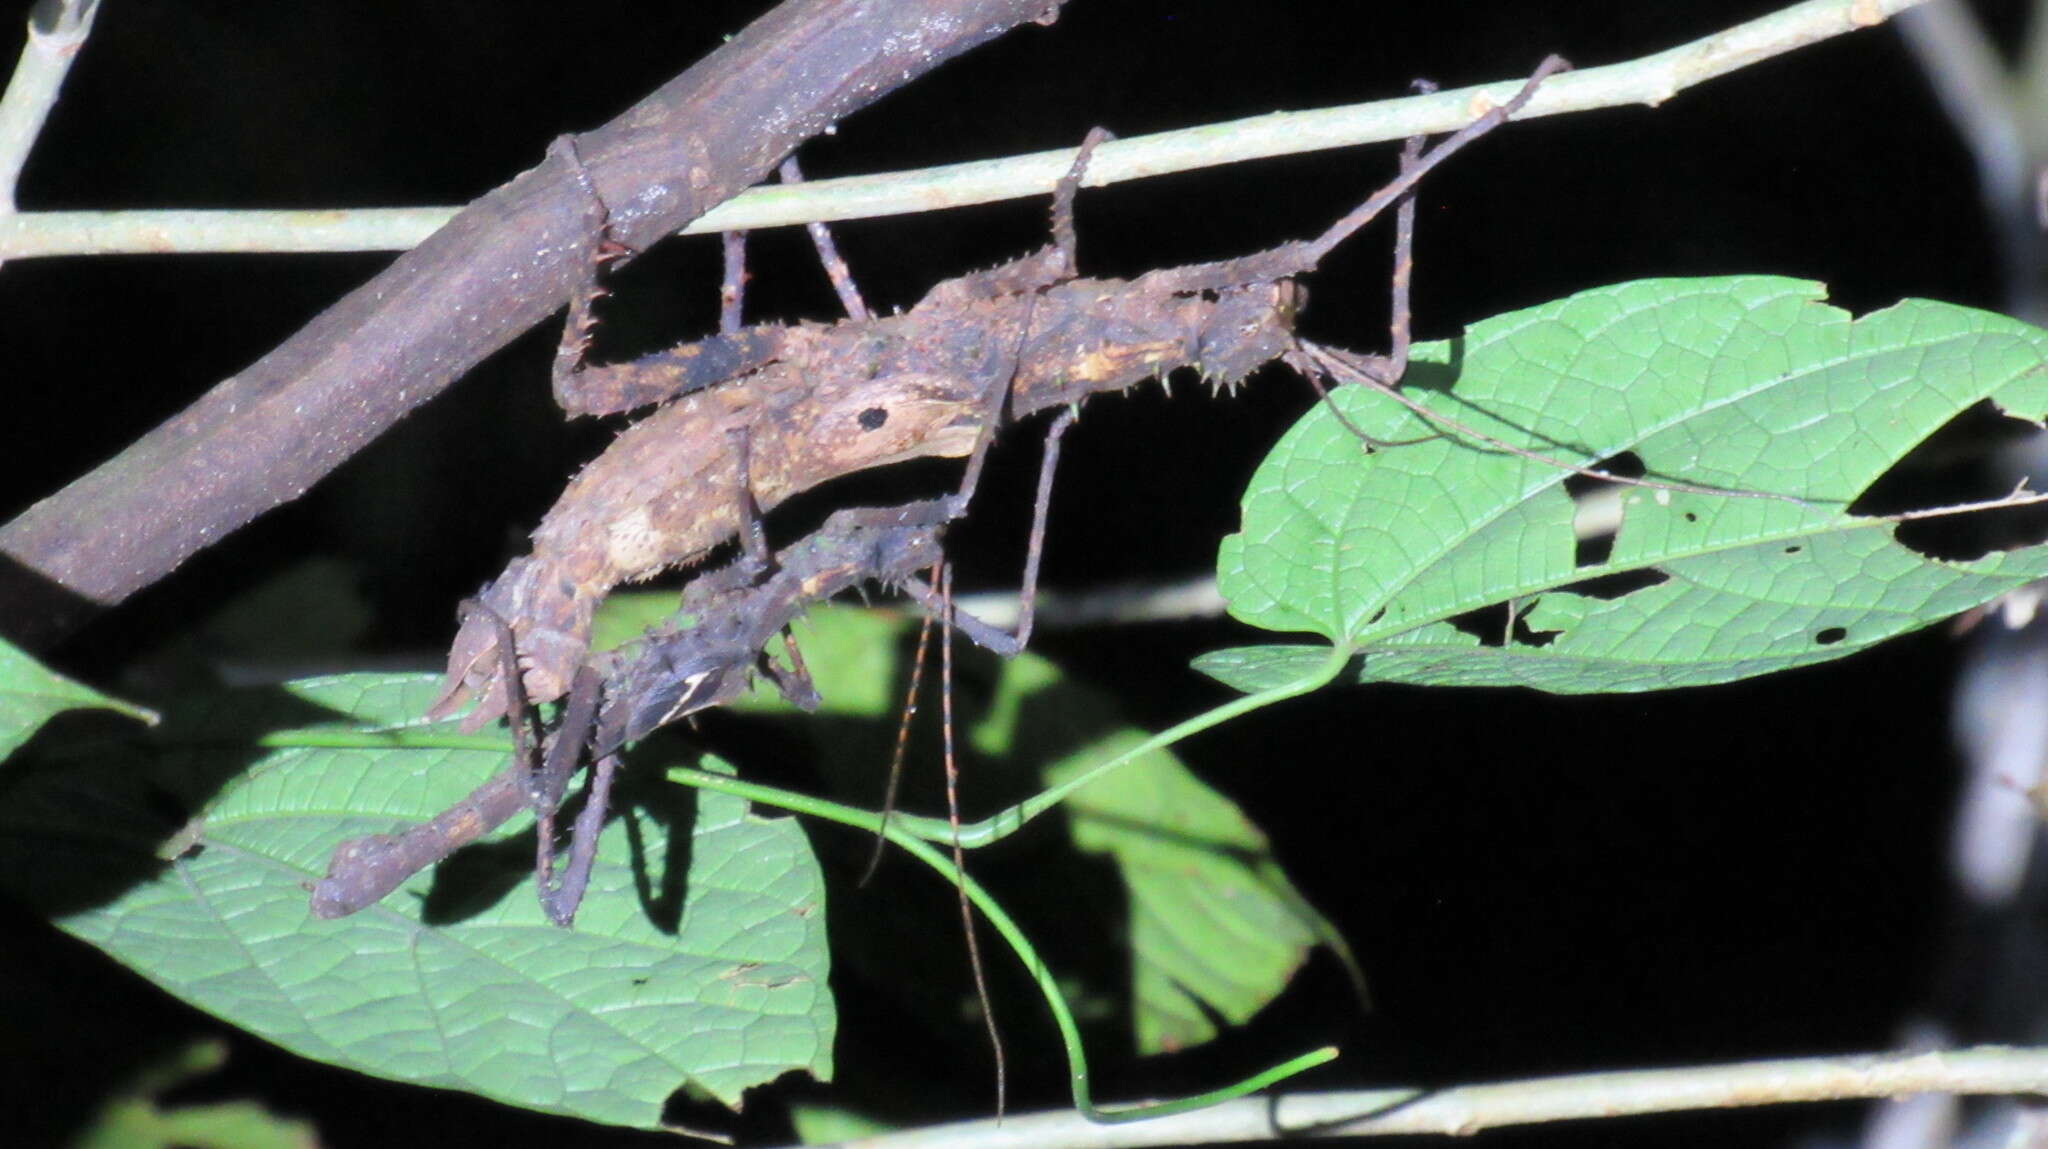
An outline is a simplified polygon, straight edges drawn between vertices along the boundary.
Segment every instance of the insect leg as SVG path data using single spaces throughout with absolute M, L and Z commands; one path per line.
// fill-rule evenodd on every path
M 810 222 L 806 227 L 828 275 L 850 319 L 859 322 L 866 322 L 871 316 L 846 264 L 839 254 L 827 225 L 822 222 Z M 801 183 L 803 179 L 796 157 L 792 155 L 783 161 L 778 170 L 783 184 Z
M 502 682 L 506 683 L 507 701 L 505 715 L 514 742 L 513 760 L 525 766 L 527 799 L 536 821 L 536 881 L 543 890 L 551 882 L 555 833 L 554 817 L 559 799 L 559 785 L 551 795 L 545 782 L 545 770 L 534 741 L 532 708 L 527 703 L 513 629 L 500 613 L 479 599 L 470 599 L 461 604 L 461 614 L 482 616 L 494 630 Z
M 541 849 L 550 856 L 549 879 L 537 874 L 537 893 L 545 914 L 558 926 L 569 927 L 585 891 L 600 832 L 608 810 L 610 789 L 618 762 L 615 752 L 598 757 L 585 796 L 585 805 L 572 826 L 570 855 L 559 885 L 551 884 L 552 841 L 543 841 Z M 549 788 L 549 796 L 556 805 L 586 746 L 597 716 L 603 680 L 592 667 L 579 667 L 563 716 L 541 772 L 540 784 Z
M 1064 269 L 1061 278 L 1070 278 L 1078 274 L 1076 233 L 1074 225 L 1074 202 L 1086 170 L 1098 145 L 1116 137 L 1106 129 L 1098 126 L 1088 132 L 1078 150 L 1072 165 L 1056 185 L 1052 209 L 1052 232 L 1055 246 Z
M 1404 161 L 1400 175 L 1334 224 L 1316 239 L 1298 246 L 1304 262 L 1298 271 L 1310 270 L 1328 252 L 1373 218 L 1394 200 L 1408 194 L 1424 175 L 1468 144 L 1504 123 L 1527 104 L 1544 80 L 1571 67 L 1562 57 L 1553 55 L 1546 58 L 1508 102 L 1491 109 L 1416 157 L 1412 165 Z
M 787 668 L 777 666 L 766 652 L 762 652 L 759 666 L 788 702 L 807 712 L 815 711 L 823 704 L 809 673 L 794 635 L 787 626 L 780 633 L 789 664 Z
M 886 832 L 896 804 L 909 737 L 921 688 L 923 670 L 934 620 L 934 613 L 928 610 L 924 614 L 912 663 L 910 681 L 900 713 L 899 727 L 892 753 L 881 809 L 881 822 L 876 831 L 872 853 L 857 884 L 864 887 L 872 877 L 880 864 L 886 842 Z
M 551 371 L 552 388 L 558 404 L 570 412 L 580 409 L 577 395 L 581 388 L 578 377 L 583 371 L 595 324 L 594 304 L 607 293 L 599 279 L 601 269 L 629 251 L 609 238 L 609 212 L 577 150 L 573 137 L 563 134 L 550 143 L 548 155 L 565 163 L 584 194 L 586 234 L 591 250 L 569 300 L 568 312 Z
M 743 320 L 743 294 L 747 275 L 745 269 L 745 248 L 746 232 L 742 230 L 722 233 L 722 250 L 723 272 L 720 294 L 720 334 L 730 336 L 739 331 Z
M 1033 626 L 1035 602 L 1054 476 L 1059 458 L 1062 438 L 1076 419 L 1076 408 L 1070 407 L 1062 410 L 1048 428 L 1044 445 L 1020 596 L 1015 645 L 1019 652 L 1028 645 Z
M 942 562 L 939 570 L 941 638 L 941 681 L 943 752 L 951 843 L 963 928 L 972 976 L 993 1053 L 996 1071 L 996 1113 L 999 1121 L 1006 1105 L 1006 1059 L 1001 1037 L 992 1009 L 972 910 L 966 894 L 964 852 L 961 842 L 958 791 L 958 769 L 955 748 L 952 682 L 952 583 L 950 566 Z
M 1414 233 L 1417 208 L 1417 192 L 1412 188 L 1401 200 L 1397 209 L 1394 262 L 1391 291 L 1389 352 L 1384 380 L 1390 385 L 1397 385 L 1405 374 L 1412 338 L 1411 286 L 1414 266 Z M 1411 171 L 1420 159 L 1427 138 L 1414 135 L 1405 141 L 1400 159 L 1400 172 L 1404 175 Z M 1419 79 L 1413 86 L 1420 95 L 1437 91 L 1435 83 Z
M 1358 366 L 1376 380 L 1391 389 L 1404 376 L 1412 341 L 1411 287 L 1414 263 L 1413 247 L 1417 192 L 1411 187 L 1397 207 L 1394 261 L 1391 282 L 1389 355 L 1385 356 L 1357 356 Z M 1361 441 L 1368 452 L 1398 444 L 1385 443 L 1361 430 L 1332 400 L 1320 377 L 1324 372 L 1308 361 L 1294 364 L 1341 426 Z M 1418 162 L 1427 139 L 1423 135 L 1406 139 L 1400 157 L 1400 173 L 1406 176 Z M 1434 92 L 1437 86 L 1426 80 L 1417 80 L 1414 86 L 1418 92 Z
M 734 462 L 742 551 L 750 579 L 766 572 L 772 564 L 772 556 L 769 550 L 758 504 L 751 490 L 750 465 L 750 430 L 746 425 L 727 428 L 726 432 Z

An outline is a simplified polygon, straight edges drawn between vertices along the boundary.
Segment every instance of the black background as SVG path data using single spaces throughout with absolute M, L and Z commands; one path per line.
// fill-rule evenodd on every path
M 1928 990 L 1944 918 L 1940 853 L 1954 771 L 1942 728 L 1955 642 L 1932 631 L 1846 662 L 1752 683 L 1672 695 L 1560 700 L 1519 692 L 1331 691 L 1240 722 L 1183 748 L 1193 765 L 1268 828 L 1293 875 L 1356 943 L 1374 985 L 1376 1013 L 1352 1010 L 1333 962 L 1318 958 L 1267 1016 L 1208 1052 L 1107 1069 L 1107 1096 L 1194 1088 L 1330 1039 L 1348 1054 L 1310 1084 L 1449 1083 L 1528 1074 L 1883 1048 Z M 550 137 L 606 121 L 765 8 L 754 3 L 110 2 L 33 156 L 19 195 L 24 208 L 399 206 L 467 201 L 537 162 Z M 1969 163 L 1893 30 L 1878 28 L 1773 59 L 1650 108 L 1604 110 L 1508 126 L 1425 182 L 1414 314 L 1421 338 L 1574 291 L 1643 276 L 1765 272 L 1817 278 L 1859 312 L 1912 295 L 1998 308 L 2001 290 Z M 1587 66 L 1634 58 L 1773 10 L 1774 3 L 1629 3 L 1073 0 L 1052 28 L 1029 26 L 863 111 L 800 153 L 813 179 L 1070 146 L 1096 123 L 1127 136 L 1270 111 L 1389 98 L 1419 76 L 1450 86 L 1520 76 L 1553 50 Z M 200 615 L 312 553 L 347 559 L 377 613 L 362 653 L 433 658 L 459 598 L 490 576 L 606 430 L 565 429 L 547 408 L 545 327 L 487 363 L 310 494 L 193 561 L 54 654 L 59 667 L 103 682 Z M 8 383 L 0 514 L 52 492 L 255 358 L 389 261 L 383 254 L 44 259 L 0 269 L 0 340 Z M 1097 400 L 1068 442 L 1045 578 L 1052 587 L 1202 573 L 1259 456 L 1312 399 L 1300 380 L 1272 371 L 1227 403 L 1184 389 Z M 1392 146 L 1265 161 L 1084 193 L 1078 210 L 1083 270 L 1110 275 L 1256 249 L 1318 230 L 1392 173 Z M 138 1062 L 191 1034 L 221 1027 L 13 911 L 0 968 L 22 998 L 0 1046 L 34 1074 L 0 1073 L 51 1134 Z M 622 1144 L 641 1139 L 325 1069 L 244 1039 L 208 1095 L 254 1094 L 343 1145 L 440 1140 Z M 1044 237 L 1043 200 L 839 226 L 840 245 L 873 302 L 907 306 L 930 282 L 1030 250 Z M 1221 623 L 1045 635 L 1039 646 L 1159 725 L 1216 700 L 1185 659 L 1248 633 Z M 621 355 L 703 333 L 715 309 L 715 243 L 672 243 L 623 274 L 602 340 Z M 1678 1118 L 1489 1136 L 1503 1144 L 1776 1142 L 1856 1115 L 1842 1108 Z M 930 1117 L 986 1109 L 984 1064 L 905 1042 L 852 1002 L 843 1066 L 888 1066 L 906 1096 L 929 1089 Z M 1384 345 L 1387 233 L 1372 228 L 1311 280 L 1310 336 L 1366 350 Z M 1013 583 L 1035 450 L 1026 434 L 1001 453 L 978 518 L 954 538 L 970 587 Z M 799 232 L 756 237 L 753 317 L 830 317 L 836 308 Z M 1022 1004 L 1009 1008 L 1012 1056 L 1050 1061 L 1052 1037 Z M 778 1137 L 774 1104 L 749 1110 L 748 1135 Z M 1062 1103 L 1028 1071 L 1021 1108 Z M 2007 41 L 2020 5 L 1984 6 Z

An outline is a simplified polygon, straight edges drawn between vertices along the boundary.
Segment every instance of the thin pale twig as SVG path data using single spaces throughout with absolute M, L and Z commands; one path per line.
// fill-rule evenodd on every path
M 454 207 L 294 211 L 94 211 L 0 214 L 0 259 L 147 251 L 153 253 L 364 251 L 411 249 L 457 213 Z M 1471 105 L 1507 99 L 1520 81 L 1508 80 L 1443 92 L 1207 124 L 1121 140 L 1090 171 L 1093 186 L 1448 131 L 1469 120 Z M 1523 111 L 1523 119 L 1666 101 L 1686 89 L 1778 55 L 1876 24 L 1928 0 L 1808 0 L 1653 54 L 1560 77 Z M 918 170 L 819 180 L 798 187 L 760 186 L 739 195 L 688 225 L 685 235 L 928 212 L 1045 194 L 1070 164 L 1072 148 Z

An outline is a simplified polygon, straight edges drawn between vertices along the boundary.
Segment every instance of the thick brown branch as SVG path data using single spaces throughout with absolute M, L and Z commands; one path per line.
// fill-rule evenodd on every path
M 25 641 L 47 643 L 79 622 L 77 604 L 114 605 L 261 513 L 297 496 L 467 369 L 560 306 L 589 258 L 585 195 L 562 164 L 547 162 L 476 201 L 433 236 L 255 363 L 98 468 L 0 528 L 0 554 L 56 585 L 10 579 L 0 626 Z M 786 0 L 689 70 L 610 123 L 578 139 L 578 152 L 611 212 L 610 235 L 632 248 L 644 247 L 757 181 L 801 141 L 939 63 L 1026 20 L 1049 21 L 1063 0 L 904 0 L 855 6 L 836 0 Z M 77 597 L 60 618 L 57 586 Z

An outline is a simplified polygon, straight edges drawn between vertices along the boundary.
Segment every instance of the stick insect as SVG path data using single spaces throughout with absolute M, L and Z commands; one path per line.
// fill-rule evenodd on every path
M 753 447 L 752 493 L 765 510 L 832 477 L 920 456 L 968 456 L 1005 411 L 989 398 L 1006 393 L 1012 419 L 1193 367 L 1219 387 L 1234 386 L 1259 367 L 1298 350 L 1292 323 L 1306 296 L 1294 279 L 1408 191 L 1429 171 L 1520 109 L 1543 80 L 1567 65 L 1553 57 L 1510 99 L 1419 154 L 1398 176 L 1319 236 L 1247 257 L 1166 269 L 1129 280 L 1075 278 L 1070 256 L 1071 214 L 1055 226 L 1056 243 L 1010 264 L 942 282 L 906 313 L 836 323 L 740 328 L 621 365 L 583 363 L 591 292 L 578 293 L 557 359 L 556 391 L 572 414 L 612 413 L 667 401 L 631 427 L 574 479 L 535 533 L 532 553 L 515 561 L 480 597 L 512 627 L 526 696 L 538 703 L 562 697 L 582 659 L 595 606 L 613 587 L 697 562 L 741 527 L 729 493 L 737 478 L 728 432 L 744 428 Z M 450 716 L 475 700 L 464 726 L 472 731 L 509 711 L 495 627 L 473 615 L 456 637 L 435 716 Z
M 1405 294 L 1414 184 L 1433 167 L 1519 110 L 1562 61 L 1550 58 L 1512 99 L 1428 149 L 1411 140 L 1396 178 L 1319 236 L 1242 258 L 1161 270 L 1129 281 L 1074 278 L 1072 202 L 1093 137 L 1055 193 L 1054 244 L 1018 262 L 941 283 L 907 314 L 877 320 L 846 290 L 849 319 L 834 325 L 739 327 L 740 240 L 730 237 L 720 334 L 674 351 L 607 368 L 583 363 L 595 286 L 573 301 L 555 371 L 556 393 L 571 414 L 611 413 L 665 401 L 577 477 L 535 536 L 535 551 L 489 587 L 461 627 L 437 714 L 477 698 L 467 728 L 507 715 L 518 747 L 514 764 L 445 814 L 409 832 L 346 842 L 312 895 L 316 915 L 338 917 L 376 901 L 406 877 L 531 805 L 541 825 L 536 880 L 549 918 L 567 925 L 586 884 L 621 747 L 664 724 L 730 700 L 763 671 L 798 705 L 816 702 L 793 645 L 790 669 L 777 668 L 762 652 L 807 605 L 868 581 L 898 586 L 991 649 L 1013 654 L 1025 641 L 1056 447 L 1081 399 L 1194 365 L 1221 389 L 1277 358 L 1309 373 L 1392 386 L 1406 353 Z M 944 524 L 964 514 L 992 435 L 1002 419 L 1066 405 L 1049 432 L 1017 636 L 1005 635 L 952 610 L 939 536 Z M 1305 296 L 1292 280 L 1394 202 L 1401 202 L 1394 347 L 1389 358 L 1344 360 L 1293 337 L 1292 321 Z M 959 494 L 901 508 L 840 511 L 809 537 L 771 557 L 759 533 L 759 510 L 834 475 L 927 454 L 970 456 Z M 693 581 L 684 601 L 694 625 L 654 632 L 625 652 L 591 660 L 586 654 L 590 612 L 610 587 L 697 560 L 734 532 L 743 536 L 742 557 Z M 560 882 L 554 881 L 553 811 L 587 750 L 593 778 Z M 536 746 L 525 706 L 567 696 L 562 723 Z M 592 268 L 606 260 L 599 218 Z M 918 578 L 934 569 L 937 591 Z

